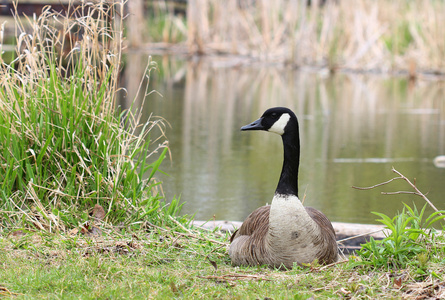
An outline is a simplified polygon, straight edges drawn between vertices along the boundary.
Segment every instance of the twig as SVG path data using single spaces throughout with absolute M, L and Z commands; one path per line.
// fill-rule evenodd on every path
M 244 274 L 224 274 L 226 275 L 216 276 L 218 275 L 201 276 L 197 276 L 198 278 L 207 279 L 218 280 L 222 281 L 227 280 L 249 279 L 250 279 L 270 281 L 272 280 L 265 278 L 261 276 L 256 275 Z
M 169 220 L 171 220 L 185 231 L 190 234 L 193 234 L 190 230 L 184 227 L 183 225 L 170 215 L 167 216 L 171 219 Z
M 227 245 L 227 243 L 217 241 L 212 239 L 206 238 L 201 237 L 194 234 L 186 234 L 178 232 L 173 232 L 173 233 L 181 235 L 188 237 L 192 237 L 198 239 L 206 241 L 208 241 L 222 245 L 228 246 Z
M 396 177 L 389 180 L 385 182 L 377 184 L 373 186 L 367 187 L 358 187 L 352 186 L 352 188 L 363 190 L 373 189 L 373 188 L 387 184 L 397 179 L 402 179 L 406 181 L 415 191 L 415 192 L 404 191 L 392 192 L 383 192 L 381 193 L 386 195 L 401 194 L 413 194 L 417 195 L 421 197 L 441 216 L 443 215 L 439 211 L 429 199 L 416 187 L 415 182 L 413 183 L 406 177 L 398 171 L 392 167 L 392 171 L 398 175 L 400 177 Z
M 260 279 L 270 281 L 272 280 L 265 278 L 261 276 L 248 274 L 226 274 L 228 275 L 223 275 L 223 277 L 228 277 L 241 278 L 245 278 Z
M 10 295 L 8 296 L 14 295 L 16 296 L 21 295 L 25 295 L 20 293 L 15 293 L 8 290 L 6 287 L 0 286 L 0 296 L 5 296 Z
M 206 255 L 205 259 L 209 259 L 209 256 L 214 252 L 217 250 L 218 250 L 226 246 L 226 244 L 219 246 L 213 249 Z
M 219 232 L 214 232 L 215 228 L 219 228 L 221 227 L 216 227 L 216 224 L 214 224 L 214 228 L 213 229 L 202 227 L 203 226 L 209 222 L 211 221 L 208 221 L 200 225 L 194 225 L 193 223 L 193 227 L 198 228 L 201 230 L 208 231 L 206 232 L 212 233 L 216 236 L 223 237 L 226 235 L 224 234 L 223 234 Z M 227 230 L 231 235 L 232 233 L 232 231 L 228 230 Z
M 423 193 L 419 191 L 415 184 L 411 183 L 412 182 L 398 171 L 393 168 L 392 167 L 392 171 L 397 174 L 410 184 L 412 188 L 416 191 L 416 194 L 422 197 L 436 212 L 440 212 L 438 210 L 433 204 Z M 443 214 L 439 213 L 440 216 L 443 216 L 441 215 Z
M 303 198 L 301 202 L 302 202 L 303 205 L 306 198 L 308 185 L 307 184 L 304 192 Z
M 366 236 L 376 233 L 383 231 L 384 230 L 383 228 L 372 232 L 366 233 L 361 234 L 353 236 L 340 240 L 337 241 L 337 244 L 341 243 L 348 240 L 354 239 L 359 237 Z
M 373 188 L 387 184 L 395 180 L 400 179 L 404 179 L 401 177 L 395 177 L 397 178 L 393 178 L 385 182 L 381 183 L 368 187 L 360 187 L 352 186 L 352 188 L 362 190 L 374 189 Z
M 342 264 L 347 262 L 350 260 L 344 260 L 342 261 L 338 261 L 324 266 L 319 268 L 319 270 L 323 270 L 330 267 L 340 264 Z
M 381 194 L 386 195 L 404 194 L 412 194 L 417 195 L 419 194 L 415 192 L 405 191 L 399 191 L 395 192 L 381 192 Z

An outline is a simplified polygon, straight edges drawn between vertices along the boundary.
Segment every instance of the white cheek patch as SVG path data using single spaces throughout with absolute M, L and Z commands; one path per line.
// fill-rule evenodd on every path
M 281 115 L 281 116 L 273 125 L 268 131 L 271 132 L 276 133 L 280 135 L 283 135 L 284 131 L 284 129 L 286 126 L 290 118 L 290 115 L 287 113 L 285 113 Z

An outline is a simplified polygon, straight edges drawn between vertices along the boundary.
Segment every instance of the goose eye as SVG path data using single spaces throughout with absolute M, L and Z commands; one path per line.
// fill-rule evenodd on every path
M 278 117 L 277 113 L 272 113 L 271 116 L 272 118 L 276 119 Z

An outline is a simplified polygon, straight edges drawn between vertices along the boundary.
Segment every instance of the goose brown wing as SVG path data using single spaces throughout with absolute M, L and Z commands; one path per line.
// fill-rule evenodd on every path
M 331 222 L 329 220 L 323 213 L 316 209 L 311 207 L 305 207 L 306 210 L 310 217 L 321 227 L 323 232 L 327 232 L 331 233 L 334 237 L 335 239 L 335 231 L 333 227 Z
M 270 205 L 266 205 L 258 208 L 249 215 L 245 220 L 239 229 L 234 232 L 230 239 L 231 244 L 235 238 L 243 235 L 250 236 L 254 234 L 261 236 L 265 236 L 268 230 L 269 222 Z
M 324 243 L 325 245 L 324 250 L 320 252 L 317 256 L 319 257 L 319 262 L 323 264 L 328 264 L 336 261 L 338 256 L 338 249 L 336 241 L 336 234 L 331 222 L 329 220 L 323 213 L 311 207 L 305 207 L 306 210 L 310 217 L 320 226 L 321 232 L 321 236 L 313 242 L 318 243 Z

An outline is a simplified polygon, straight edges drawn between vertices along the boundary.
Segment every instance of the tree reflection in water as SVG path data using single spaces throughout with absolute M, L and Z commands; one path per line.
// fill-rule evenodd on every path
M 166 56 L 155 58 L 160 70 L 152 72 L 149 90 L 155 89 L 164 97 L 154 94 L 148 95 L 143 109 L 147 116 L 151 114 L 161 116 L 172 125 L 167 130 L 173 162 L 165 161 L 162 169 L 170 175 L 162 178 L 164 192 L 169 199 L 178 194 L 186 203 L 182 212 L 196 215 L 197 219 L 219 219 L 242 220 L 254 209 L 270 201 L 276 186 L 282 161 L 281 141 L 277 136 L 258 133 L 247 135 L 240 133 L 239 128 L 255 118 L 268 107 L 286 106 L 295 111 L 300 120 L 301 146 L 300 191 L 307 194 L 305 205 L 313 206 L 323 211 L 332 221 L 366 223 L 375 223 L 371 210 L 391 215 L 402 209 L 401 200 L 423 206 L 422 200 L 410 195 L 380 195 L 380 191 L 392 191 L 407 188 L 399 184 L 365 192 L 354 190 L 351 186 L 368 186 L 392 178 L 391 166 L 411 178 L 415 177 L 418 187 L 441 209 L 445 208 L 441 195 L 445 194 L 445 169 L 436 168 L 432 162 L 436 156 L 445 154 L 445 121 L 444 86 L 443 82 L 423 81 L 411 82 L 403 78 L 389 79 L 381 76 L 350 74 L 338 74 L 331 76 L 326 73 L 271 66 L 243 65 L 242 61 L 227 61 L 220 59 L 183 60 Z M 140 79 L 149 56 L 140 53 L 128 55 L 122 81 L 128 92 L 127 99 L 133 99 Z M 144 97 L 141 92 L 139 102 Z

